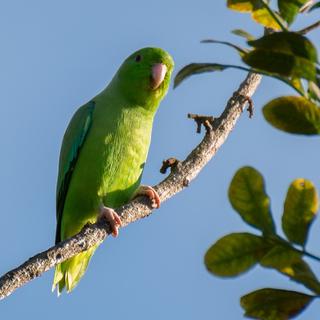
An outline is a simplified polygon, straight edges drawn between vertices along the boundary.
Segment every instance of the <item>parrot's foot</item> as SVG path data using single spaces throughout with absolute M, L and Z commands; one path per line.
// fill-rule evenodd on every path
M 105 207 L 106 206 L 101 206 L 99 215 L 98 219 L 105 218 L 109 223 L 111 227 L 112 235 L 115 237 L 117 237 L 119 233 L 119 227 L 121 227 L 121 223 L 122 224 L 120 216 L 111 208 Z
M 141 184 L 135 193 L 133 198 L 135 198 L 139 196 L 146 196 L 151 200 L 153 209 L 154 208 L 159 208 L 161 203 L 160 197 L 159 196 L 157 192 L 150 186 L 142 185 Z

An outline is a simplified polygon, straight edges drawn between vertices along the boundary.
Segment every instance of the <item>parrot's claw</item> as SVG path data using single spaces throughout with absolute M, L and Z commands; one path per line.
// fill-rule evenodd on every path
M 141 185 L 136 192 L 135 191 L 134 198 L 135 198 L 139 196 L 146 196 L 151 200 L 153 209 L 154 208 L 159 208 L 161 203 L 160 197 L 159 196 L 155 189 L 150 186 L 142 185 Z
M 99 219 L 103 218 L 107 220 L 109 222 L 113 236 L 116 237 L 119 235 L 119 228 L 120 228 L 122 224 L 120 216 L 111 208 L 105 207 L 106 206 L 101 206 L 99 215 Z

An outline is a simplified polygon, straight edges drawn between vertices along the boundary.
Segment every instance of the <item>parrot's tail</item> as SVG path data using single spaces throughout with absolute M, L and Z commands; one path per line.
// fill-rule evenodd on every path
M 95 250 L 97 249 L 98 245 L 92 247 L 86 251 L 79 254 L 67 260 L 56 266 L 53 283 L 52 290 L 53 292 L 57 286 L 57 291 L 58 297 L 65 287 L 68 293 L 72 291 L 76 286 L 84 274 L 88 266 L 88 264 Z

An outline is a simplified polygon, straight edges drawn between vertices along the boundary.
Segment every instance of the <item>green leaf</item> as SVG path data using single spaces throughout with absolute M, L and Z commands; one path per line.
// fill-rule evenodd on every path
M 285 320 L 290 319 L 301 313 L 313 300 L 315 297 L 299 292 L 269 288 L 265 288 L 250 293 L 242 297 L 240 301 L 242 307 L 245 311 L 245 316 L 255 319 L 270 320 Z
M 206 40 L 202 40 L 201 43 L 209 43 L 222 44 L 230 47 L 236 50 L 237 50 L 240 55 L 241 56 L 246 53 L 248 52 L 248 50 L 243 48 L 239 46 L 229 42 L 216 40 L 212 39 L 204 39 Z
M 264 256 L 270 248 L 269 244 L 265 242 L 264 238 L 248 233 L 232 233 L 221 238 L 213 245 L 209 248 L 205 256 L 205 264 L 209 272 L 210 272 L 217 276 L 224 277 L 229 277 L 236 276 L 248 270 L 256 264 L 262 256 Z
M 263 4 L 261 0 L 228 0 L 227 3 L 228 8 L 241 12 L 247 13 L 251 13 L 251 16 L 253 20 L 263 25 L 263 26 L 277 30 L 281 29 L 281 28 L 264 5 Z
M 264 267 L 268 268 L 272 268 L 287 276 L 292 280 L 301 284 L 318 294 L 320 293 L 320 284 L 317 278 L 309 266 L 302 258 L 301 253 L 297 252 L 291 247 L 287 245 L 276 245 L 260 260 L 260 264 Z
M 312 62 L 317 62 L 317 52 L 316 48 L 310 40 L 304 36 L 298 33 L 292 32 L 279 32 L 263 36 L 264 37 L 254 40 L 248 41 L 248 44 L 254 48 L 263 49 L 274 52 L 278 52 L 288 54 L 306 59 Z
M 258 171 L 251 167 L 243 167 L 237 171 L 231 182 L 229 189 L 229 199 L 232 206 L 240 215 L 245 222 L 265 233 L 275 233 L 275 228 L 270 209 L 270 201 L 265 191 L 265 184 L 262 176 Z
M 184 80 L 192 75 L 204 73 L 208 72 L 223 71 L 226 69 L 231 68 L 238 69 L 246 71 L 250 71 L 249 69 L 244 67 L 233 65 L 227 65 L 215 63 L 192 63 L 188 65 L 187 65 L 180 70 L 177 74 L 174 80 L 174 88 L 176 88 Z
M 273 100 L 266 104 L 263 108 L 263 114 L 266 120 L 273 126 L 283 131 L 296 134 L 314 135 L 320 133 L 320 109 L 313 103 L 303 97 L 289 96 L 284 97 L 280 97 Z
M 244 38 L 248 40 L 246 41 L 254 40 L 255 38 L 255 37 L 246 31 L 242 29 L 235 29 L 231 31 L 232 33 L 236 35 Z
M 273 51 L 266 49 L 255 49 L 244 55 L 242 59 L 246 64 L 254 68 L 262 70 L 269 73 L 275 74 L 286 77 L 295 78 L 303 78 L 309 80 L 316 81 L 316 64 L 304 58 L 281 52 Z
M 174 80 L 174 88 L 181 84 L 184 80 L 191 76 L 195 74 L 199 74 L 208 72 L 223 71 L 230 68 L 232 69 L 236 69 L 248 72 L 252 72 L 260 74 L 274 78 L 283 82 L 290 86 L 300 94 L 303 95 L 305 91 L 300 91 L 299 87 L 291 80 L 287 78 L 273 74 L 260 70 L 252 68 L 245 67 L 237 65 L 230 65 L 214 63 L 192 63 L 187 65 L 180 70 L 176 76 Z
M 304 179 L 295 179 L 290 186 L 288 190 L 284 206 L 284 211 L 282 219 L 282 227 L 287 238 L 292 242 L 305 247 L 309 229 L 314 219 L 319 208 L 319 203 L 317 191 L 315 187 L 311 181 Z
M 289 25 L 295 20 L 296 16 L 299 12 L 299 11 L 308 0 L 278 0 L 278 6 L 280 11 L 280 15 L 286 20 Z

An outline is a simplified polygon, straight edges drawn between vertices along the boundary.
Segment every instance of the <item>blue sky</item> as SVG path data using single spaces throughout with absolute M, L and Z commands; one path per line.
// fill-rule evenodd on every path
M 4 273 L 53 244 L 55 231 L 55 188 L 59 148 L 64 131 L 74 111 L 104 88 L 124 59 L 135 50 L 147 46 L 157 46 L 168 50 L 176 62 L 175 72 L 189 62 L 211 62 L 232 63 L 240 61 L 232 50 L 224 47 L 198 43 L 205 38 L 227 39 L 241 43 L 241 39 L 228 32 L 236 28 L 245 28 L 257 36 L 261 33 L 261 28 L 250 21 L 250 17 L 226 10 L 225 1 L 122 1 L 38 0 L 22 1 L 12 0 L 0 2 L 0 71 L 1 113 L 0 139 L 1 151 L 0 167 L 1 217 L 0 250 L 1 254 L 0 273 Z M 242 319 L 242 311 L 238 302 L 240 295 L 262 287 L 273 287 L 306 291 L 273 271 L 257 268 L 238 278 L 225 280 L 214 277 L 207 272 L 203 263 L 203 256 L 209 246 L 220 237 L 230 232 L 251 231 L 232 210 L 227 198 L 228 185 L 235 171 L 243 165 L 251 165 L 261 171 L 265 177 L 274 215 L 279 227 L 283 201 L 289 182 L 298 177 L 312 179 L 319 189 L 319 138 L 288 135 L 272 128 L 262 119 L 261 108 L 268 100 L 283 94 L 294 94 L 291 90 L 275 80 L 265 79 L 253 99 L 257 110 L 252 121 L 244 115 L 234 131 L 213 160 L 188 189 L 167 202 L 149 218 L 138 222 L 122 230 L 119 239 L 108 239 L 97 251 L 84 278 L 73 293 L 57 298 L 51 292 L 52 270 L 20 289 L 1 303 L 0 314 L 3 319 L 18 319 L 26 317 L 54 319 L 72 317 L 79 319 L 94 317 L 125 319 L 234 319 Z M 185 117 L 188 112 L 204 114 L 219 115 L 228 99 L 245 75 L 235 70 L 222 73 L 202 75 L 191 78 L 174 91 L 171 87 L 155 118 L 152 143 L 143 179 L 144 184 L 156 184 L 164 177 L 158 172 L 163 159 L 173 156 L 183 159 L 201 138 L 195 131 L 195 125 Z M 320 224 L 317 220 L 311 231 L 308 247 L 310 251 L 319 254 L 319 238 Z M 319 304 L 316 300 L 300 318 L 316 319 L 320 311 Z M 316 20 L 315 13 L 297 21 L 297 28 Z M 314 41 L 319 40 L 320 32 L 316 31 L 310 36 Z

